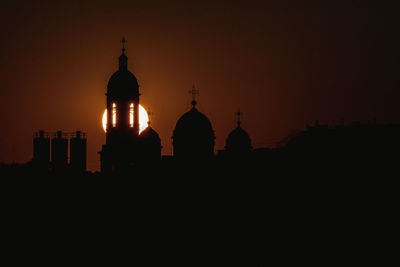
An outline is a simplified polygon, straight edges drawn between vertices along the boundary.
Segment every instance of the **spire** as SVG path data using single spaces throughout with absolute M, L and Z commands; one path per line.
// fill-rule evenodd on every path
M 240 111 L 240 107 L 237 112 L 235 114 L 237 117 L 237 123 L 238 127 L 240 127 L 241 121 L 241 116 L 244 114 Z
M 194 109 L 197 103 L 196 99 L 196 95 L 200 94 L 199 93 L 199 90 L 196 89 L 194 83 L 192 87 L 192 88 L 193 89 L 188 92 L 192 94 L 192 101 L 191 103 L 193 107 Z
M 127 61 L 128 59 L 126 55 L 125 54 L 125 45 L 127 42 L 127 41 L 124 36 L 121 41 L 121 46 L 122 54 L 119 58 L 119 68 L 120 72 L 122 70 L 126 71 L 127 69 Z

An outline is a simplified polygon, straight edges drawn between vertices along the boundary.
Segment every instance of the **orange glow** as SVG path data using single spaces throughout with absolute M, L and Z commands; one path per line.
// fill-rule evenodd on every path
M 130 118 L 129 116 L 130 120 L 130 127 L 133 128 L 134 116 L 133 117 L 134 113 L 134 111 L 133 107 L 134 109 L 134 105 L 133 102 L 130 106 Z
M 148 127 L 148 115 L 146 110 L 140 105 L 139 106 L 139 133 L 140 133 L 145 129 Z M 102 121 L 103 130 L 106 132 L 107 122 L 107 109 L 103 112 Z M 131 104 L 130 115 L 130 124 L 132 128 L 133 126 L 133 104 Z M 115 127 L 116 119 L 116 110 L 114 114 L 114 110 L 115 104 L 113 104 L 113 127 Z
M 113 103 L 112 108 L 112 126 L 115 127 L 116 127 L 116 105 L 117 104 Z

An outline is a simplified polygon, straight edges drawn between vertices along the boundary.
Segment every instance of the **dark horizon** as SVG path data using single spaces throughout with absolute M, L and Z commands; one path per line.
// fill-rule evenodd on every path
M 318 120 L 321 124 L 338 125 L 344 119 L 346 124 L 356 121 L 366 122 L 375 120 L 379 123 L 400 123 L 399 97 L 400 55 L 398 4 L 373 1 L 337 1 L 333 3 L 320 3 L 314 0 L 302 5 L 292 1 L 242 1 L 228 4 L 211 2 L 191 3 L 176 1 L 165 3 L 150 2 L 146 3 L 99 1 L 88 3 L 43 1 L 40 5 L 27 1 L 3 1 L 0 13 L 2 21 L 0 31 L 5 38 L 1 44 L 0 54 L 2 79 L 0 83 L 2 104 L 0 114 L 0 163 L 27 162 L 32 158 L 32 135 L 38 130 L 52 131 L 61 130 L 71 132 L 80 129 L 88 134 L 88 170 L 99 170 L 99 152 L 106 137 L 100 124 L 105 105 L 105 96 L 108 79 L 117 68 L 120 51 L 120 40 L 124 35 L 128 40 L 126 53 L 129 59 L 128 67 L 137 77 L 140 87 L 142 105 L 153 112 L 152 126 L 160 135 L 164 155 L 172 154 L 172 133 L 179 117 L 190 109 L 191 96 L 188 92 L 194 83 L 199 90 L 198 109 L 210 119 L 216 134 L 216 151 L 224 148 L 227 136 L 236 126 L 234 114 L 240 106 L 243 112 L 242 125 L 252 139 L 254 148 L 272 146 L 296 129 L 302 129 Z

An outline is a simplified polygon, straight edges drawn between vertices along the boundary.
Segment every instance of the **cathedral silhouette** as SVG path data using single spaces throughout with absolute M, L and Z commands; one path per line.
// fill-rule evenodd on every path
M 398 158 L 393 156 L 400 148 L 400 124 L 377 124 L 376 121 L 365 124 L 354 122 L 350 125 L 341 124 L 331 128 L 316 121 L 315 126 L 309 126 L 304 130 L 296 130 L 271 147 L 254 148 L 250 137 L 241 124 L 241 110 L 236 111 L 237 124 L 227 137 L 224 149 L 215 151 L 215 141 L 216 137 L 213 126 L 207 116 L 198 110 L 196 98 L 198 91 L 193 84 L 191 92 L 192 96 L 191 108 L 178 118 L 172 134 L 173 156 L 161 154 L 162 144 L 158 133 L 154 130 L 150 120 L 145 128 L 139 124 L 140 93 L 137 78 L 128 68 L 128 58 L 125 52 L 126 39 L 122 39 L 122 52 L 119 58 L 118 70 L 109 79 L 106 95 L 107 120 L 105 124 L 106 140 L 100 151 L 101 176 L 106 177 L 110 174 L 136 175 L 140 172 L 146 172 L 147 175 L 162 171 L 164 177 L 171 174 L 183 177 L 200 173 L 205 177 L 217 176 L 222 177 L 260 177 L 259 174 L 297 176 L 301 173 L 317 177 L 327 170 L 338 175 L 346 169 L 346 173 L 352 172 L 358 174 L 362 171 L 374 169 L 379 171 L 390 170 Z M 50 132 L 40 131 L 34 134 L 33 147 L 33 160 L 24 165 L 16 166 L 0 165 L 0 169 L 13 172 L 29 173 L 33 170 L 42 173 L 67 174 L 90 174 L 86 169 L 86 133 L 81 131 L 71 132 Z
M 106 96 L 107 102 L 106 142 L 99 153 L 101 158 L 101 172 L 108 173 L 129 171 L 139 164 L 149 165 L 161 162 L 161 142 L 158 134 L 151 126 L 150 120 L 147 128 L 139 133 L 139 111 L 140 95 L 138 82 L 134 74 L 128 70 L 128 58 L 125 53 L 126 38 L 122 38 L 122 53 L 119 58 L 119 68 L 111 77 L 108 83 Z M 178 119 L 172 136 L 173 152 L 173 161 L 178 162 L 191 162 L 204 163 L 211 162 L 214 158 L 215 134 L 210 120 L 196 108 L 197 103 L 196 98 L 197 91 L 193 85 L 191 92 L 193 99 L 191 103 L 192 108 Z M 220 153 L 225 156 L 229 155 L 233 157 L 251 154 L 252 149 L 250 136 L 240 127 L 240 110 L 238 116 L 238 125 L 227 138 L 226 145 L 226 150 Z

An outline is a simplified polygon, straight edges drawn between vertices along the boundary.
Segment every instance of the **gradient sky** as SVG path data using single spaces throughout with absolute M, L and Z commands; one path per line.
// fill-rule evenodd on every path
M 121 36 L 126 36 L 130 70 L 134 73 L 140 83 L 141 104 L 154 112 L 152 125 L 162 138 L 163 154 L 172 154 L 171 136 L 177 120 L 185 112 L 189 110 L 191 97 L 188 92 L 194 83 L 199 90 L 198 109 L 210 118 L 216 133 L 216 150 L 223 148 L 228 134 L 236 126 L 234 113 L 239 106 L 244 113 L 242 124 L 252 138 L 254 148 L 271 146 L 294 130 L 303 128 L 318 119 L 321 123 L 336 125 L 343 117 L 346 122 L 375 120 L 382 123 L 400 123 L 399 99 L 400 73 L 400 26 L 399 5 L 384 1 L 179 1 L 2 1 L 0 9 L 0 60 L 1 64 L 0 95 L 0 163 L 28 162 L 33 156 L 32 135 L 37 130 L 55 131 L 59 129 L 66 131 L 84 130 L 88 135 L 88 170 L 99 170 L 99 154 L 106 137 L 101 126 L 101 118 L 106 102 L 105 92 L 109 77 L 117 70 Z

